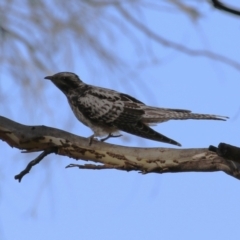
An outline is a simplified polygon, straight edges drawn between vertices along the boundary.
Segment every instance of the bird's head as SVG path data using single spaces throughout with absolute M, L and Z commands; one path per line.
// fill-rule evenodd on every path
M 45 79 L 51 80 L 62 92 L 67 93 L 71 90 L 73 90 L 77 88 L 83 84 L 83 83 L 76 74 L 69 72 L 60 72 L 50 76 L 46 76 Z

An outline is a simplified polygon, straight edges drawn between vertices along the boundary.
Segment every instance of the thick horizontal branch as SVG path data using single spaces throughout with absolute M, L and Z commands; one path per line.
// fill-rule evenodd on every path
M 225 159 L 217 154 L 217 152 L 211 151 L 205 148 L 195 149 L 152 148 L 142 148 L 119 146 L 106 143 L 94 140 L 90 147 L 88 139 L 70 133 L 65 131 L 50 127 L 44 126 L 28 126 L 20 124 L 4 117 L 0 117 L 0 138 L 11 146 L 28 152 L 36 152 L 41 151 L 42 153 L 25 168 L 16 178 L 20 181 L 23 176 L 29 172 L 31 168 L 42 160 L 46 156 L 51 153 L 54 153 L 79 160 L 91 161 L 99 164 L 98 165 L 90 164 L 83 165 L 71 164 L 67 167 L 78 167 L 82 169 L 115 169 L 129 171 L 137 171 L 144 173 L 191 172 L 205 172 L 222 171 L 240 180 L 240 163 Z

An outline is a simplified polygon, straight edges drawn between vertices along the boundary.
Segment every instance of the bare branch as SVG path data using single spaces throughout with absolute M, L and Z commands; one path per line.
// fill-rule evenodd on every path
M 230 160 L 240 163 L 240 148 L 224 143 L 220 143 L 218 147 L 219 148 L 213 147 L 215 146 L 211 146 L 210 145 L 209 150 L 215 152 L 221 157 L 223 157 Z
M 32 167 L 39 163 L 40 163 L 41 160 L 45 157 L 51 153 L 57 153 L 57 148 L 52 148 L 44 150 L 44 152 L 43 152 L 36 158 L 29 163 L 26 168 L 17 175 L 16 174 L 15 179 L 19 181 L 20 183 L 23 176 L 24 176 L 29 173 Z
M 214 7 L 220 10 L 230 13 L 235 15 L 240 16 L 240 10 L 237 10 L 233 8 L 231 8 L 225 5 L 219 1 L 217 0 L 211 0 Z
M 205 57 L 228 64 L 235 68 L 239 70 L 240 68 L 240 64 L 237 62 L 231 59 L 219 54 L 204 50 L 197 50 L 188 48 L 185 46 L 180 44 L 166 39 L 152 31 L 152 30 L 132 16 L 131 14 L 120 5 L 116 5 L 117 9 L 121 12 L 125 19 L 135 27 L 149 37 L 158 43 L 159 43 L 166 47 L 169 47 L 176 50 L 189 55 L 196 56 L 200 56 Z
M 230 161 L 219 156 L 216 153 L 204 148 L 200 149 L 184 149 L 162 148 L 137 148 L 120 146 L 109 144 L 94 140 L 91 146 L 89 146 L 89 140 L 85 138 L 58 129 L 45 126 L 28 126 L 20 124 L 4 117 L 0 117 L 0 138 L 11 146 L 22 150 L 23 148 L 27 152 L 31 152 L 44 151 L 40 155 L 27 166 L 25 170 L 15 177 L 20 181 L 22 177 L 30 171 L 31 167 L 40 162 L 44 157 L 53 152 L 59 155 L 67 156 L 71 158 L 94 162 L 103 165 L 81 165 L 71 164 L 66 167 L 78 167 L 82 169 L 115 169 L 127 171 L 137 171 L 146 174 L 146 173 L 189 172 L 205 172 L 222 171 L 240 180 L 240 164 L 236 162 Z
M 82 165 L 76 164 L 70 164 L 66 166 L 66 168 L 70 168 L 77 167 L 80 169 L 88 169 L 95 170 L 110 169 L 117 169 L 113 166 L 109 165 L 102 165 L 86 164 Z

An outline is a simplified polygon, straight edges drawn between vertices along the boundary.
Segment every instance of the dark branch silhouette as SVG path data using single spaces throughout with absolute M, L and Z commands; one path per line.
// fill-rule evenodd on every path
M 240 10 L 237 10 L 229 7 L 220 2 L 221 1 L 215 0 L 211 0 L 214 7 L 220 10 L 230 13 L 235 15 L 240 16 Z
M 45 150 L 36 158 L 30 162 L 24 170 L 19 173 L 20 174 L 15 175 L 15 179 L 19 181 L 20 183 L 23 176 L 24 176 L 29 173 L 32 167 L 39 163 L 40 163 L 41 160 L 43 160 L 43 158 L 52 153 L 57 153 L 57 148 L 53 148 L 55 147 L 51 148 Z
M 227 159 L 236 162 L 240 163 L 240 148 L 235 146 L 230 145 L 225 143 L 221 143 L 217 146 L 219 147 L 210 146 L 209 149 L 211 151 L 216 152 L 219 156 Z

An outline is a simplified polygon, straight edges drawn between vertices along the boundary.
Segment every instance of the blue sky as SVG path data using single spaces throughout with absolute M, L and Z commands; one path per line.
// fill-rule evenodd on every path
M 134 172 L 128 173 L 114 170 L 98 171 L 71 169 L 65 169 L 66 164 L 75 163 L 72 159 L 55 155 L 48 156 L 25 177 L 20 184 L 14 180 L 14 175 L 18 174 L 37 154 L 21 154 L 19 150 L 10 148 L 6 143 L 0 142 L 1 155 L 0 188 L 0 239 L 8 240 L 15 239 L 57 239 L 61 240 L 70 239 L 171 239 L 237 239 L 239 234 L 239 222 L 240 182 L 222 172 L 207 173 L 150 174 L 144 175 Z M 239 147 L 240 133 L 240 115 L 239 92 L 240 87 L 239 70 L 221 62 L 204 57 L 193 57 L 159 45 L 136 31 L 134 33 L 144 49 L 140 51 L 137 46 L 133 47 L 127 40 L 127 36 L 117 35 L 116 45 L 108 45 L 126 61 L 128 68 L 108 72 L 90 52 L 88 57 L 95 63 L 95 71 L 88 67 L 89 62 L 77 55 L 64 65 L 63 61 L 51 72 L 74 71 L 87 83 L 115 89 L 130 94 L 149 105 L 185 109 L 200 113 L 210 113 L 231 117 L 227 122 L 209 121 L 172 121 L 158 125 L 155 129 L 165 135 L 181 143 L 184 148 L 200 148 L 225 142 Z M 160 13 L 151 11 L 144 12 L 144 20 L 156 32 L 166 38 L 193 49 L 204 49 L 223 55 L 240 63 L 240 26 L 238 18 L 209 8 L 206 4 L 201 9 L 203 16 L 198 22 L 193 22 L 183 14 Z M 0 105 L 1 114 L 14 120 L 29 125 L 42 124 L 59 128 L 87 137 L 92 132 L 75 119 L 63 94 L 49 82 L 42 79 L 50 72 L 42 72 L 42 78 L 34 78 L 33 81 L 40 81 L 44 88 L 41 99 L 29 97 L 27 91 L 23 100 L 16 90 L 9 91 L 9 98 L 15 101 L 8 101 L 9 107 Z M 110 142 L 123 145 L 145 147 L 173 147 L 171 146 L 125 134 L 122 139 L 112 139 Z M 36 107 L 27 108 L 19 114 L 20 101 L 29 101 Z M 11 78 L 7 79 L 9 84 L 3 84 L 3 77 L 1 87 L 5 92 L 13 86 Z M 106 38 L 106 45 L 111 41 Z M 14 85 L 16 89 L 21 86 Z M 59 44 L 64 44 L 59 39 Z

